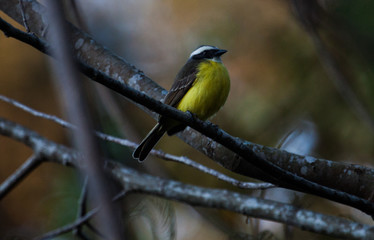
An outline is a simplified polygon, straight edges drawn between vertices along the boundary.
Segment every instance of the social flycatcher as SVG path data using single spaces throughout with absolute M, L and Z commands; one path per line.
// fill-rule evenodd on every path
M 174 107 L 185 112 L 189 111 L 201 120 L 205 120 L 212 116 L 222 107 L 226 100 L 230 89 L 230 80 L 228 72 L 226 68 L 219 57 L 228 51 L 212 46 L 202 45 L 192 52 L 187 62 L 178 73 L 170 90 L 165 98 L 164 103 Z M 186 125 L 177 121 L 166 117 L 160 116 L 157 124 L 149 133 L 136 149 L 133 154 L 133 158 L 143 161 L 162 136 L 167 132 L 169 136 L 185 129 Z

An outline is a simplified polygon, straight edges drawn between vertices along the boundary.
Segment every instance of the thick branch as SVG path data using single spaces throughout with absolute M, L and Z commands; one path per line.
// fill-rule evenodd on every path
M 356 223 L 348 220 L 325 215 L 294 207 L 294 206 L 273 201 L 256 198 L 245 195 L 232 192 L 198 187 L 170 180 L 167 180 L 141 173 L 128 168 L 124 168 L 118 163 L 110 162 L 109 167 L 117 180 L 121 182 L 126 189 L 138 192 L 161 196 L 165 198 L 185 202 L 195 206 L 206 207 L 206 204 L 213 208 L 229 210 L 234 212 L 253 217 L 258 218 L 281 222 L 310 231 L 324 234 L 335 237 L 357 239 L 369 238 L 374 237 L 374 231 L 371 227 Z
M 299 159 L 309 160 L 306 157 L 295 155 L 282 151 L 271 148 L 253 144 L 248 142 L 243 143 L 240 139 L 234 138 L 211 124 L 207 122 L 203 122 L 188 115 L 180 112 L 151 98 L 146 95 L 132 89 L 125 85 L 90 67 L 81 62 L 81 67 L 84 73 L 96 81 L 101 83 L 129 98 L 159 113 L 186 123 L 209 137 L 225 146 L 243 158 L 226 159 L 223 165 L 236 172 L 249 176 L 250 170 L 254 168 L 250 166 L 253 165 L 257 167 L 257 174 L 259 179 L 268 178 L 267 180 L 289 188 L 314 194 L 335 201 L 352 206 L 374 216 L 374 204 L 366 200 L 358 198 L 352 195 L 316 184 L 287 171 L 268 161 L 270 159 L 277 162 L 285 163 L 294 156 Z M 135 75 L 128 81 L 134 80 Z M 265 169 L 260 172 L 258 169 Z
M 335 237 L 355 239 L 370 239 L 374 238 L 374 232 L 371 226 L 332 216 L 325 215 L 302 209 L 290 205 L 268 200 L 264 200 L 225 190 L 221 190 L 205 188 L 190 185 L 175 181 L 167 180 L 145 174 L 126 168 L 118 163 L 109 161 L 106 168 L 113 178 L 117 180 L 125 191 L 141 192 L 179 201 L 196 206 L 212 208 L 223 209 L 254 217 L 261 218 L 284 223 L 298 227 L 302 229 Z M 78 154 L 72 150 L 48 140 L 42 137 L 36 133 L 22 126 L 0 118 L 0 134 L 8 136 L 29 146 L 46 161 L 56 162 L 62 164 L 76 165 Z M 70 231 L 89 219 L 93 215 L 90 213 L 79 219 L 74 223 L 60 229 L 57 231 Z
M 38 155 L 42 159 L 47 159 L 51 162 L 56 162 L 65 165 L 71 165 L 77 167 L 81 165 L 75 160 L 78 159 L 78 153 L 62 145 L 59 145 L 41 136 L 37 133 L 22 126 L 16 123 L 0 118 L 0 134 L 11 138 L 20 142 L 33 149 L 34 153 Z

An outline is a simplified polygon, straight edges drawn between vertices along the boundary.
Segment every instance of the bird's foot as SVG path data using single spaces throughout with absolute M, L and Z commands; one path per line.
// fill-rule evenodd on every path
M 216 131 L 220 129 L 218 125 L 211 122 L 209 122 L 209 125 L 216 130 Z
M 190 116 L 192 120 L 198 119 L 198 118 L 196 114 L 189 111 L 186 111 L 186 114 L 187 112 Z

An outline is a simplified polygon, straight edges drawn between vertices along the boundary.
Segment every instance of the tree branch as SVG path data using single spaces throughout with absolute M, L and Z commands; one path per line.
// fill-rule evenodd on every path
M 182 183 L 177 181 L 167 180 L 138 172 L 125 167 L 117 162 L 111 161 L 107 161 L 106 168 L 113 178 L 118 181 L 126 192 L 138 192 L 155 195 L 165 198 L 179 201 L 196 206 L 228 210 L 249 216 L 259 218 L 285 223 L 302 229 L 334 237 L 356 239 L 369 239 L 374 238 L 374 231 L 371 226 L 355 222 L 342 218 L 321 214 L 295 207 L 289 204 L 285 204 L 269 200 L 264 200 L 225 190 L 212 189 L 199 187 Z M 55 162 L 66 165 L 76 166 L 79 154 L 72 150 L 61 145 L 57 144 L 42 137 L 36 133 L 18 124 L 0 118 L 0 134 L 8 136 L 29 146 L 46 161 Z M 89 219 L 91 216 L 91 211 L 84 217 L 69 225 L 58 229 L 59 233 L 63 230 L 65 232 L 70 231 Z
M 99 212 L 99 210 L 95 208 L 82 217 L 78 219 L 73 223 L 68 224 L 64 226 L 54 230 L 46 233 L 41 236 L 33 239 L 35 240 L 44 240 L 51 239 L 60 235 L 70 232 L 84 224 L 95 215 Z
M 113 79 L 82 62 L 80 62 L 81 69 L 87 76 L 100 83 L 138 103 L 161 114 L 185 123 L 195 129 L 234 152 L 242 158 L 225 159 L 226 155 L 222 155 L 224 162 L 223 166 L 228 168 L 233 171 L 248 176 L 253 173 L 253 166 L 257 167 L 257 178 L 261 179 L 266 178 L 266 180 L 291 189 L 309 193 L 354 207 L 370 215 L 374 215 L 374 203 L 367 200 L 330 187 L 322 186 L 283 169 L 276 164 L 281 163 L 287 165 L 287 160 L 294 158 L 303 160 L 305 164 L 309 165 L 311 172 L 313 168 L 309 160 L 314 158 L 291 154 L 287 152 L 272 148 L 258 145 L 235 138 L 208 122 L 204 122 L 189 115 L 181 112 L 150 97 L 125 85 L 121 82 Z M 137 82 L 145 76 L 138 72 L 125 79 L 129 82 Z M 216 143 L 214 148 L 219 154 L 222 149 L 217 149 Z M 124 67 L 129 66 L 127 62 L 123 61 Z M 344 188 L 344 184 L 339 187 Z M 73 31 L 79 31 L 73 28 Z M 118 74 L 124 73 L 120 71 Z M 132 67 L 132 74 L 134 70 Z
M 220 180 L 224 181 L 233 185 L 240 188 L 256 190 L 272 188 L 276 187 L 275 185 L 268 183 L 258 183 L 239 181 L 226 175 L 212 169 L 204 166 L 184 156 L 177 156 L 173 155 L 157 150 L 152 150 L 151 154 L 165 160 L 184 164 L 200 171 L 208 174 L 214 176 Z M 49 120 L 54 122 L 61 126 L 72 130 L 76 130 L 76 126 L 56 116 L 44 113 L 31 108 L 13 99 L 7 97 L 0 94 L 0 100 L 6 102 L 31 114 L 35 116 Z M 103 133 L 98 131 L 94 131 L 95 135 L 99 138 L 103 140 L 111 142 L 134 149 L 139 145 L 126 139 L 123 139 L 109 135 Z
M 85 177 L 84 178 L 81 193 L 81 194 L 78 201 L 77 220 L 83 217 L 87 212 L 87 199 L 88 187 L 87 189 L 88 184 L 88 180 L 87 176 Z M 79 237 L 79 236 L 83 235 L 81 226 L 79 224 L 73 231 L 73 233 L 74 235 Z
M 80 217 L 74 222 L 46 233 L 41 236 L 33 239 L 36 240 L 44 240 L 51 239 L 64 234 L 76 230 L 74 229 L 79 229 L 82 225 L 87 224 L 89 220 L 102 210 L 102 205 L 91 210 L 87 213 L 84 215 Z M 127 194 L 123 191 L 119 193 L 112 199 L 112 203 L 122 198 Z
M 374 237 L 374 230 L 371 226 L 355 223 L 349 220 L 325 215 L 302 209 L 290 205 L 268 200 L 260 199 L 224 190 L 225 191 L 198 187 L 170 180 L 167 180 L 141 173 L 128 168 L 123 168 L 119 163 L 111 162 L 108 165 L 114 176 L 125 188 L 131 191 L 161 196 L 165 198 L 184 202 L 194 206 L 204 207 L 208 206 L 214 208 L 227 210 L 253 217 L 274 221 L 281 222 L 310 231 L 341 238 L 361 239 Z
M 36 154 L 34 154 L 20 167 L 10 176 L 0 185 L 0 200 L 2 199 L 16 186 L 28 175 L 41 164 L 42 161 L 41 161 L 40 157 Z

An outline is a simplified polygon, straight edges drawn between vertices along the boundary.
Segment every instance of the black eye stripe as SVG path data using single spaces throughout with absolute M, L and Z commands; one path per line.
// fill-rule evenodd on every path
M 203 58 L 209 59 L 214 58 L 215 54 L 217 51 L 217 49 L 209 49 L 204 51 L 199 54 L 193 56 L 192 58 L 195 59 L 205 59 Z

